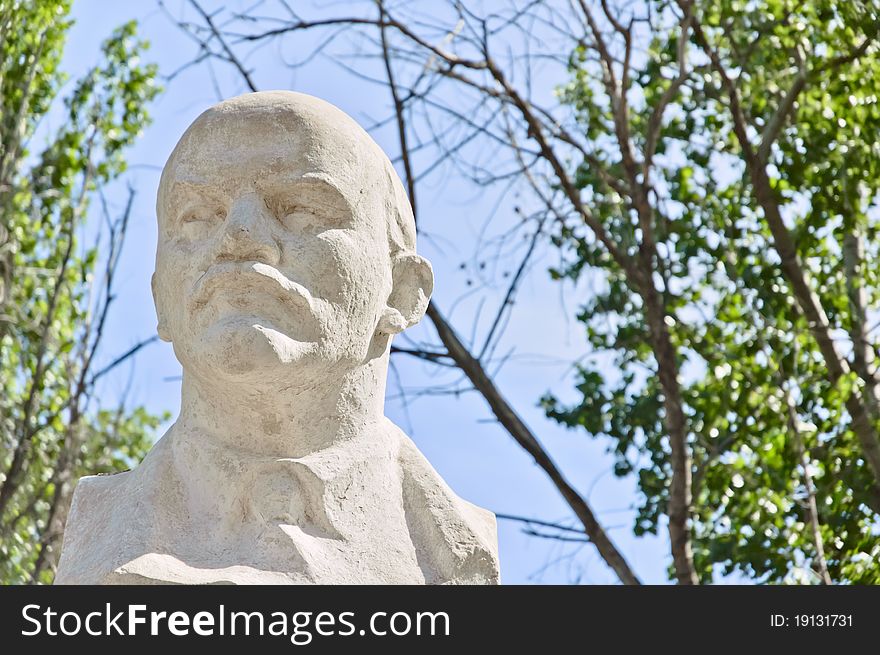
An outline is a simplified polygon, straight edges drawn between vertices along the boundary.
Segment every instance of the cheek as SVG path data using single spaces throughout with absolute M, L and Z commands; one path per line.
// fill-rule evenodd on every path
M 161 245 L 160 253 L 156 263 L 156 290 L 157 302 L 169 320 L 175 320 L 179 317 L 183 309 L 187 293 L 200 273 L 199 262 L 190 248 L 185 248 L 170 243 Z M 201 271 L 206 267 L 202 266 Z
M 337 228 L 301 238 L 295 248 L 285 248 L 292 256 L 287 264 L 292 276 L 306 285 L 314 295 L 326 301 L 333 307 L 336 320 L 349 324 L 349 332 L 372 331 L 391 289 L 391 277 L 390 264 L 385 244 L 376 240 L 365 239 L 363 232 Z
M 340 306 L 347 306 L 353 299 L 382 296 L 383 301 L 390 291 L 390 263 L 384 245 L 365 238 L 362 233 L 345 229 L 333 229 L 299 238 L 284 247 L 286 261 L 281 264 L 288 270 L 293 278 L 307 285 L 313 294 Z

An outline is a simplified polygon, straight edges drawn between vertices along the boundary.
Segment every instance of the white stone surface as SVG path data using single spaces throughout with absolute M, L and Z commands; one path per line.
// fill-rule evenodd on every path
M 385 386 L 391 337 L 422 319 L 434 281 L 429 263 L 415 252 L 415 225 L 405 192 L 387 157 L 362 128 L 340 110 L 317 98 L 290 92 L 262 92 L 236 97 L 208 109 L 187 129 L 163 170 L 157 201 L 159 240 L 153 286 L 161 338 L 171 342 L 184 371 L 180 417 L 135 470 L 79 480 L 64 537 L 56 583 L 454 583 L 491 584 L 499 581 L 495 516 L 463 500 L 448 487 L 405 434 L 384 416 Z

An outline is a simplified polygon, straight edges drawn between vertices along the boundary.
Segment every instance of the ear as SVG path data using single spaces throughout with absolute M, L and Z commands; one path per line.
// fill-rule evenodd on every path
M 161 310 L 157 292 L 157 279 L 155 271 L 151 278 L 151 287 L 153 298 L 158 320 L 157 328 L 157 332 L 160 339 L 167 342 L 171 342 L 171 338 Z
M 430 263 L 424 258 L 413 253 L 401 255 L 394 258 L 392 269 L 393 288 L 377 327 L 377 333 L 394 335 L 418 323 L 426 311 L 433 288 L 433 272 Z

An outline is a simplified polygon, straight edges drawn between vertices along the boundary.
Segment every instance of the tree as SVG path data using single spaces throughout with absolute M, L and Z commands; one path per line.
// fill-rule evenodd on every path
M 245 50 L 323 30 L 322 46 L 352 74 L 372 79 L 387 90 L 401 147 L 399 159 L 415 206 L 419 182 L 444 163 L 482 188 L 518 189 L 532 210 L 518 212 L 529 246 L 480 342 L 465 343 L 434 305 L 429 313 L 441 342 L 397 349 L 398 353 L 457 368 L 484 397 L 498 420 L 546 471 L 607 563 L 625 583 L 638 580 L 604 532 L 582 494 L 569 485 L 533 432 L 520 421 L 487 372 L 493 347 L 536 243 L 558 249 L 564 261 L 549 273 L 563 283 L 590 275 L 598 291 L 582 301 L 580 316 L 592 349 L 578 365 L 579 402 L 568 405 L 549 395 L 541 401 L 550 417 L 609 442 L 619 476 L 636 476 L 642 497 L 634 528 L 637 534 L 669 528 L 673 578 L 682 583 L 707 582 L 734 570 L 760 581 L 877 581 L 876 532 L 880 507 L 880 427 L 871 307 L 877 302 L 877 276 L 868 264 L 877 248 L 877 2 L 689 0 L 618 3 L 606 1 L 469 3 L 433 2 L 427 7 L 377 1 L 329 11 L 293 9 L 283 2 L 278 15 L 211 14 L 193 0 L 195 20 L 176 20 L 200 47 L 194 64 L 214 58 L 234 67 L 249 88 L 257 89 Z M 553 98 L 540 80 L 563 79 Z M 440 153 L 426 162 L 425 150 Z
M 652 25 L 652 46 L 628 93 L 646 99 L 671 97 L 670 111 L 651 140 L 666 157 L 650 188 L 665 210 L 662 244 L 662 286 L 670 304 L 672 338 L 687 357 L 692 371 L 684 390 L 695 468 L 693 531 L 697 569 L 702 581 L 737 570 L 762 581 L 876 582 L 877 469 L 875 463 L 878 423 L 875 371 L 866 310 L 877 297 L 873 273 L 865 268 L 865 251 L 873 251 L 872 205 L 876 202 L 876 147 L 869 136 L 876 131 L 877 3 L 679 3 L 655 7 L 669 15 L 664 30 Z M 608 294 L 594 300 L 581 315 L 594 347 L 615 349 L 624 379 L 612 382 L 594 368 L 582 367 L 579 387 L 584 400 L 572 408 L 545 398 L 550 416 L 614 440 L 620 475 L 636 471 L 645 498 L 635 530 L 655 531 L 669 498 L 665 435 L 660 422 L 658 388 L 638 378 L 637 369 L 652 366 L 628 290 L 611 284 Z M 597 135 L 609 134 L 611 117 L 595 99 L 596 84 L 588 62 L 576 52 L 567 98 L 578 110 L 584 130 Z M 573 256 L 561 274 L 575 276 L 601 262 L 579 234 L 562 238 Z M 594 162 L 583 162 L 579 185 L 607 205 L 608 192 L 596 179 Z M 632 123 L 651 126 L 651 118 L 643 114 Z
M 134 22 L 120 27 L 102 46 L 102 62 L 77 82 L 59 107 L 63 76 L 58 69 L 69 24 L 69 0 L 36 3 L 0 1 L 0 280 L 0 417 L 0 577 L 5 583 L 52 581 L 74 482 L 82 475 L 121 470 L 141 460 L 161 419 L 138 407 L 128 408 L 124 398 L 117 407 L 101 406 L 94 394 L 95 385 L 104 375 L 138 351 L 146 341 L 102 366 L 100 347 L 107 317 L 114 298 L 113 279 L 130 216 L 131 201 L 119 217 L 111 217 L 102 189 L 125 170 L 124 152 L 148 121 L 146 105 L 156 95 L 155 66 L 137 63 L 147 44 L 136 39 Z M 95 196 L 102 200 L 103 227 L 91 248 L 79 247 L 87 209 Z M 29 152 L 42 120 L 54 108 L 64 119 L 40 151 Z

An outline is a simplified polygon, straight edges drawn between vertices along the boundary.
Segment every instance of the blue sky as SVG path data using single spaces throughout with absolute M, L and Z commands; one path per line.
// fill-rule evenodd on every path
M 614 479 L 604 443 L 589 441 L 583 433 L 566 431 L 544 417 L 536 402 L 548 389 L 564 399 L 573 399 L 570 363 L 586 354 L 586 344 L 573 317 L 588 290 L 587 284 L 564 290 L 544 272 L 553 262 L 547 254 L 528 276 L 498 351 L 514 353 L 499 372 L 496 383 L 541 440 L 573 485 L 584 493 L 639 576 L 646 582 L 665 583 L 668 561 L 666 535 L 636 539 L 631 532 L 635 493 L 632 481 Z M 553 521 L 574 521 L 569 510 L 545 475 L 495 422 L 480 395 L 469 393 L 456 396 L 420 396 L 405 408 L 394 398 L 387 403 L 387 415 L 407 430 L 428 459 L 460 496 L 493 511 Z M 138 192 L 118 279 L 118 299 L 107 332 L 103 355 L 107 362 L 156 330 L 150 287 L 156 240 L 154 202 L 160 169 L 181 133 L 199 113 L 219 99 L 207 67 L 191 68 L 169 82 L 150 110 L 155 121 L 128 155 L 131 171 L 126 177 Z M 477 299 L 456 303 L 469 289 L 459 263 L 472 260 L 483 218 L 491 211 L 495 200 L 449 174 L 427 179 L 419 198 L 421 227 L 435 238 L 421 240 L 419 250 L 435 265 L 435 300 L 446 313 L 455 305 L 452 322 L 461 332 L 469 328 L 478 309 Z M 153 44 L 145 59 L 157 62 L 165 75 L 196 55 L 195 47 L 151 1 L 74 0 L 72 28 L 63 67 L 74 78 L 97 61 L 100 42 L 118 25 L 132 18 L 139 19 L 141 35 Z M 612 583 L 616 581 L 590 545 L 579 547 L 525 536 L 519 523 L 498 521 L 502 577 L 504 583 Z M 284 88 L 310 93 L 331 101 L 367 127 L 390 110 L 388 94 L 352 76 L 321 57 L 293 73 L 279 61 L 283 54 L 267 48 L 248 60 L 260 89 Z M 168 343 L 153 344 L 138 357 L 132 369 L 120 370 L 98 389 L 104 401 L 112 404 L 131 377 L 130 400 L 157 412 L 167 410 L 175 414 L 179 406 L 179 366 Z M 399 375 L 407 388 L 425 387 L 438 381 L 436 368 L 413 360 L 397 359 Z M 246 90 L 232 70 L 213 66 L 222 96 L 231 96 Z M 398 151 L 395 131 L 385 128 L 373 133 L 378 143 L 393 157 Z M 122 184 L 109 191 L 111 203 L 120 208 L 125 198 Z M 414 337 L 435 338 L 428 321 L 414 329 Z M 175 15 L 186 3 L 174 0 L 166 4 Z M 389 395 L 398 393 L 389 380 Z

